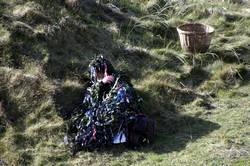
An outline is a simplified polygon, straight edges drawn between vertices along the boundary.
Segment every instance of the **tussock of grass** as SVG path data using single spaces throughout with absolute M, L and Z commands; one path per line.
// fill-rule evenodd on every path
M 8 38 L 10 38 L 10 34 L 9 31 L 8 31 L 4 28 L 2 24 L 0 24 L 0 46 L 8 43 L 10 39 Z
M 13 9 L 13 16 L 21 18 L 20 17 L 26 16 L 24 15 L 26 14 L 31 11 L 32 11 L 32 10 L 37 12 L 38 11 L 42 11 L 43 9 L 43 8 L 40 4 L 33 2 L 28 2 L 23 5 L 16 5 Z

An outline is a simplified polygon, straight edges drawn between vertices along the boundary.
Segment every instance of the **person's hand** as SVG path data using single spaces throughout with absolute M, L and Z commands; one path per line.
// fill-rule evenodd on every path
M 108 83 L 112 83 L 114 80 L 114 76 L 110 75 L 109 76 L 105 76 L 102 80 L 102 81 L 104 84 Z

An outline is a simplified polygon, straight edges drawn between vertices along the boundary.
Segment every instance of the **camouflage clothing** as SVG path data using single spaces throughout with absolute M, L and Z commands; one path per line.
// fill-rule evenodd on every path
M 110 63 L 106 60 L 101 59 L 97 59 L 97 61 L 92 62 L 90 66 L 90 75 L 92 83 L 92 86 L 88 88 L 85 94 L 83 101 L 83 108 L 78 111 L 76 115 L 72 117 L 70 125 L 69 132 L 72 137 L 72 141 L 75 148 L 80 149 L 94 149 L 113 144 L 118 143 L 123 143 L 127 142 L 128 134 L 128 126 L 136 119 L 137 115 L 141 114 L 140 104 L 141 99 L 137 96 L 134 89 L 130 83 L 125 75 L 120 73 L 115 73 L 113 68 Z M 109 83 L 103 83 L 102 81 L 98 81 L 96 77 L 96 70 L 100 71 L 109 72 L 108 74 L 114 76 L 114 81 Z

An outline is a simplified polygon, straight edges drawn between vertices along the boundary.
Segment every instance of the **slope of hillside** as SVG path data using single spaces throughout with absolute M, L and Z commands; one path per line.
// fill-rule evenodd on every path
M 0 104 L 0 165 L 176 165 L 250 165 L 250 108 L 250 64 L 250 12 L 249 1 L 217 0 L 212 2 L 191 0 L 182 1 L 170 0 L 104 0 L 100 1 L 88 0 L 0 0 Z M 117 69 L 126 71 L 139 94 L 143 97 L 145 112 L 157 121 L 157 136 L 153 144 L 137 151 L 129 150 L 122 146 L 115 146 L 109 149 L 93 152 L 81 152 L 72 158 L 68 147 L 64 146 L 63 139 L 66 129 L 65 123 L 72 109 L 81 101 L 87 81 L 87 67 L 92 57 L 100 53 L 104 54 L 114 65 Z M 195 66 L 192 55 L 183 52 L 180 47 L 176 27 L 190 21 L 206 23 L 215 27 L 216 31 L 210 48 L 207 53 L 195 55 Z

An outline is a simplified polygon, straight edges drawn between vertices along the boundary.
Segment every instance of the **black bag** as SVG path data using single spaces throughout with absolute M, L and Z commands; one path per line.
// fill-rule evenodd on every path
M 155 132 L 156 124 L 154 120 L 148 118 L 147 116 L 143 115 L 137 115 L 134 120 L 129 124 L 128 125 L 128 146 L 134 148 L 136 148 L 142 145 L 148 144 L 152 142 L 154 138 L 156 133 Z

